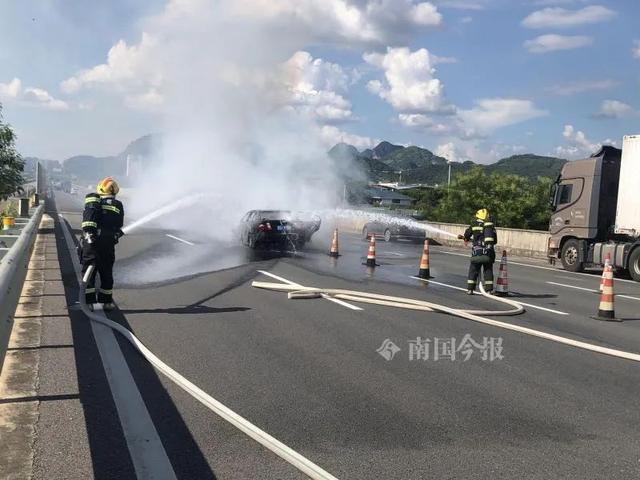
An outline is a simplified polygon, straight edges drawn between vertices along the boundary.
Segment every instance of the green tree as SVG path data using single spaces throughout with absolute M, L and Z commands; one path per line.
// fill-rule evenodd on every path
M 455 223 L 469 223 L 478 209 L 487 208 L 499 226 L 517 228 L 547 230 L 550 211 L 547 202 L 550 179 L 542 177 L 532 180 L 522 176 L 497 173 L 488 174 L 482 167 L 475 167 L 469 171 L 456 174 L 449 189 L 444 186 L 427 193 L 413 195 L 417 202 L 417 206 L 428 220 Z
M 2 122 L 2 107 L 0 104 L 0 199 L 5 200 L 13 194 L 21 191 L 21 187 L 23 183 L 23 175 L 24 163 L 21 157 L 15 149 L 15 135 L 12 129 L 9 125 Z

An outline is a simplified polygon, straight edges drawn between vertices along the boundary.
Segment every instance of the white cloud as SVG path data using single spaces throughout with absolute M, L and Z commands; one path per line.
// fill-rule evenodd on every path
M 327 125 L 320 127 L 320 137 L 326 147 L 330 147 L 338 143 L 343 142 L 354 146 L 360 150 L 371 148 L 380 142 L 380 140 L 374 139 L 364 136 L 348 133 L 341 130 L 337 127 L 332 125 Z
M 34 87 L 29 87 L 23 88 L 20 79 L 14 78 L 10 83 L 0 83 L 0 101 L 14 103 L 18 105 L 43 108 L 50 110 L 68 110 L 69 106 L 66 102 L 55 98 L 48 91 Z
M 319 58 L 314 59 L 308 52 L 300 51 L 294 54 L 282 67 L 285 85 L 291 97 L 287 103 L 296 110 L 322 123 L 338 123 L 353 120 L 351 104 L 342 94 L 346 92 L 351 82 L 351 78 L 340 65 L 329 62 Z
M 252 18 L 275 24 L 286 25 L 292 32 L 303 32 L 313 39 L 331 43 L 342 42 L 350 44 L 354 42 L 367 43 L 396 43 L 401 39 L 405 39 L 411 29 L 437 27 L 442 24 L 442 16 L 431 2 L 416 2 L 412 0 L 299 0 L 242 0 L 234 2 L 231 10 L 234 15 Z
M 366 53 L 363 57 L 367 63 L 384 71 L 385 81 L 373 80 L 369 82 L 367 86 L 370 92 L 378 95 L 400 112 L 409 113 L 454 113 L 455 108 L 446 101 L 442 82 L 435 77 L 434 58 L 424 47 L 412 53 L 407 47 L 397 48 L 388 47 L 386 54 L 372 53 Z
M 101 87 L 122 92 L 127 91 L 137 90 L 139 95 L 151 88 L 158 88 L 162 83 L 162 78 L 152 61 L 157 52 L 158 42 L 153 36 L 143 32 L 140 44 L 130 46 L 123 40 L 118 41 L 108 52 L 106 63 L 97 65 L 92 68 L 84 70 L 65 80 L 61 84 L 61 89 L 66 93 L 74 93 L 84 88 L 95 87 Z
M 442 157 L 446 159 L 450 162 L 462 162 L 467 161 L 472 159 L 466 153 L 452 142 L 449 142 L 444 144 L 438 145 L 434 152 L 438 156 Z
M 457 9 L 462 10 L 474 10 L 476 11 L 485 9 L 486 0 L 482 1 L 483 0 L 434 0 L 438 7 Z
M 639 59 L 640 59 L 640 40 L 634 40 L 632 51 L 633 57 Z
M 552 7 L 533 12 L 522 21 L 522 25 L 528 28 L 538 29 L 545 28 L 568 28 L 607 21 L 615 17 L 617 13 L 601 5 L 591 5 L 578 10 L 569 10 L 557 7 Z
M 547 115 L 549 113 L 537 108 L 534 103 L 528 100 L 508 98 L 494 98 L 478 100 L 474 108 L 467 110 L 460 110 L 458 114 L 467 128 L 482 135 L 488 134 L 500 128 L 519 123 L 535 118 Z
M 575 36 L 568 36 L 553 34 L 546 34 L 527 41 L 524 43 L 524 47 L 531 53 L 541 54 L 555 51 L 575 49 L 588 46 L 592 44 L 594 40 L 590 37 L 581 35 Z
M 619 85 L 618 81 L 611 79 L 601 79 L 603 80 L 582 81 L 578 81 L 562 84 L 552 86 L 546 89 L 549 92 L 556 95 L 573 95 L 593 91 L 610 89 Z
M 562 134 L 568 144 L 567 146 L 558 146 L 555 150 L 555 154 L 561 157 L 574 158 L 586 157 L 597 151 L 601 148 L 602 144 L 589 140 L 583 131 L 576 131 L 573 125 L 568 124 L 564 126 Z
M 625 103 L 615 100 L 604 100 L 601 105 L 601 109 L 595 116 L 599 118 L 603 118 L 614 119 L 634 115 L 635 111 L 631 106 Z

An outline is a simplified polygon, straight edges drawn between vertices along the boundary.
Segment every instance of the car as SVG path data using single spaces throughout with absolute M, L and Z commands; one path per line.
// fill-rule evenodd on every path
M 251 210 L 242 217 L 240 228 L 240 237 L 242 244 L 253 249 L 266 249 L 273 248 L 281 250 L 299 249 L 303 247 L 311 238 L 314 233 L 320 229 L 321 219 L 316 215 L 306 215 L 301 212 L 294 213 L 287 210 Z
M 400 239 L 411 240 L 417 243 L 423 241 L 426 237 L 426 232 L 424 228 L 420 228 L 415 220 L 409 217 L 394 217 L 386 215 L 383 217 L 371 220 L 364 225 L 362 231 L 362 238 L 367 241 L 372 235 L 377 238 L 381 238 L 388 242 Z

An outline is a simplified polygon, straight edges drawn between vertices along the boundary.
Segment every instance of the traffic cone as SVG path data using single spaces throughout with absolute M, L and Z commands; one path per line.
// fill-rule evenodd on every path
M 369 267 L 375 267 L 376 265 L 375 239 L 375 235 L 371 235 L 370 240 L 366 262 L 366 266 Z
M 507 255 L 506 250 L 503 250 L 502 257 L 500 263 L 498 276 L 495 291 L 496 296 L 508 296 L 509 294 L 508 286 L 507 263 Z
M 605 264 L 601 278 L 601 280 L 599 290 L 601 292 L 603 291 L 605 276 L 605 274 L 607 267 L 611 265 L 610 256 L 608 252 L 605 260 Z
M 338 230 L 337 227 L 334 231 L 332 242 L 330 249 L 329 256 L 335 258 L 339 257 L 338 238 Z
M 421 258 L 418 275 L 419 278 L 426 279 L 433 278 L 430 276 L 429 257 L 429 242 L 427 238 L 424 243 L 423 252 Z
M 622 321 L 615 317 L 614 308 L 614 292 L 613 269 L 610 264 L 605 267 L 604 278 L 603 291 L 602 291 L 597 315 L 592 317 L 597 320 L 608 321 Z

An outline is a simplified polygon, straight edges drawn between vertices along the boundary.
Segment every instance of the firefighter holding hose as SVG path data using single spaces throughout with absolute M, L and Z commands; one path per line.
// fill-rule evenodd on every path
M 115 308 L 113 301 L 113 267 L 115 260 L 115 246 L 123 234 L 122 229 L 124 218 L 124 206 L 116 197 L 120 189 L 117 183 L 112 177 L 107 177 L 98 183 L 96 193 L 88 193 L 85 198 L 85 207 L 83 212 L 81 254 L 82 271 L 83 275 L 92 264 L 95 268 L 86 285 L 86 303 L 92 311 L 95 302 L 102 303 L 104 310 L 109 311 Z M 100 278 L 100 289 L 96 292 L 95 281 L 96 273 Z
M 493 265 L 495 261 L 495 246 L 497 242 L 497 235 L 493 221 L 489 215 L 488 210 L 483 208 L 477 211 L 474 219 L 463 235 L 459 235 L 458 238 L 464 240 L 465 244 L 470 241 L 472 242 L 472 247 L 469 271 L 467 282 L 467 295 L 473 295 L 477 282 L 481 269 L 483 271 L 484 287 L 488 293 L 492 293 L 493 289 Z

